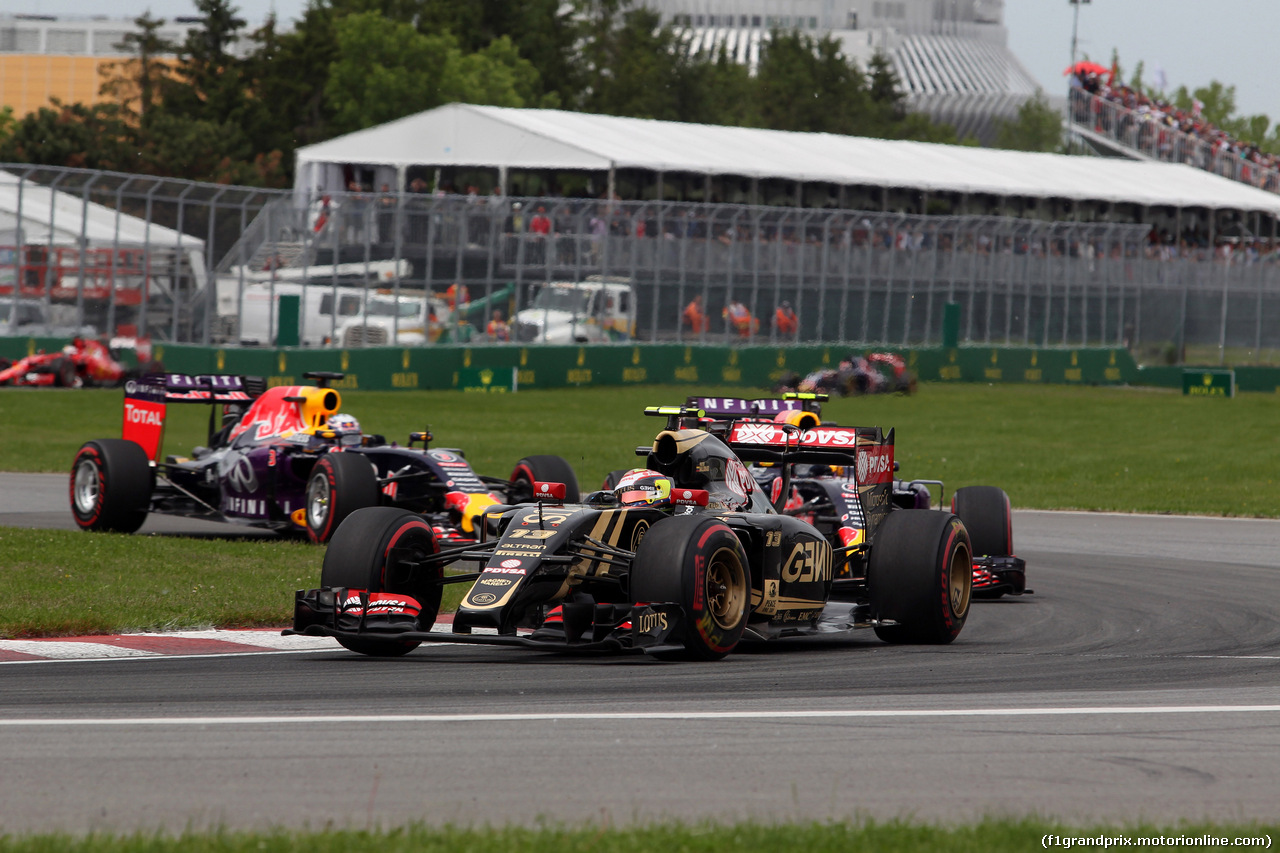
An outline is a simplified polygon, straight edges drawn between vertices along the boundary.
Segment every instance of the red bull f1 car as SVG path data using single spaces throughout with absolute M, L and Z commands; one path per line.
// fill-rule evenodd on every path
M 810 522 L 845 546 L 860 542 L 864 532 L 858 488 L 860 473 L 836 464 L 795 464 L 785 480 L 781 466 L 766 464 L 752 466 L 753 476 L 783 512 Z M 950 512 L 960 518 L 968 531 L 973 553 L 973 597 L 990 598 L 1028 593 L 1024 560 L 1014 555 L 1010 500 L 1002 489 L 992 486 L 967 486 L 955 491 L 949 504 Z M 709 424 L 735 419 L 740 422 L 785 423 L 820 434 L 831 426 L 821 421 L 821 403 L 828 398 L 824 394 L 798 393 L 775 399 L 748 400 L 732 398 L 690 397 L 685 405 L 702 409 Z M 890 494 L 891 508 L 928 509 L 934 506 L 933 491 L 938 490 L 938 504 L 947 505 L 945 485 L 938 479 L 905 480 L 894 477 Z
M 126 383 L 123 438 L 90 440 L 77 452 L 70 477 L 70 504 L 77 524 L 85 530 L 135 532 L 151 512 L 217 520 L 328 541 L 344 518 L 362 507 L 389 507 L 413 511 L 430 523 L 437 541 L 469 544 L 478 540 L 477 519 L 488 506 L 531 499 L 535 480 L 561 481 L 577 496 L 577 477 L 568 462 L 557 456 L 530 456 L 519 461 L 507 480 L 476 474 L 460 449 L 432 447 L 430 431 L 411 433 L 406 447 L 362 431 L 357 419 L 340 412 L 341 395 L 328 384 L 343 374 L 315 372 L 304 375 L 316 385 L 267 387 L 260 378 L 231 375 L 159 374 Z M 183 456 L 160 457 L 167 405 L 202 404 L 210 407 L 208 443 Z
M 368 656 L 397 656 L 432 641 L 519 645 L 550 650 L 635 652 L 709 660 L 725 657 L 742 641 L 833 634 L 866 627 L 891 643 L 950 643 L 962 631 L 969 609 L 972 578 L 970 537 L 962 521 L 952 513 L 909 509 L 891 511 L 894 438 L 877 427 L 803 430 L 792 425 L 730 419 L 703 429 L 702 410 L 676 406 L 645 410 L 668 421 L 651 444 L 636 449 L 644 464 L 621 477 L 615 487 L 569 501 L 563 484 L 539 481 L 534 488 L 535 503 L 486 507 L 480 543 L 449 547 L 421 515 L 386 507 L 357 510 L 342 523 L 327 548 L 319 588 L 297 591 L 292 634 L 335 637 L 345 648 Z M 798 464 L 836 465 L 858 473 L 849 485 L 860 512 L 856 542 L 836 535 L 851 519 L 821 528 L 779 509 L 751 474 L 746 464 L 768 462 L 786 472 Z M 433 631 L 443 586 L 454 582 L 469 587 L 448 631 Z M 476 565 L 472 572 L 447 576 L 443 567 L 458 560 Z

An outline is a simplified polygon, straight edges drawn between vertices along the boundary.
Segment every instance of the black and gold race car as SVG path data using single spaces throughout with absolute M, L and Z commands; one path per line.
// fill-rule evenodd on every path
M 485 508 L 496 535 L 469 547 L 444 548 L 419 514 L 385 507 L 356 510 L 337 529 L 325 556 L 319 588 L 296 593 L 293 628 L 285 633 L 331 636 L 352 651 L 375 656 L 400 656 L 428 640 L 504 644 L 573 651 L 631 651 L 708 660 L 724 657 L 742 640 L 768 640 L 869 628 L 891 643 L 949 643 L 959 634 L 968 613 L 972 580 L 970 534 L 951 512 L 890 510 L 894 441 L 878 427 L 802 430 L 792 425 L 729 420 L 712 431 L 696 427 L 703 412 L 689 407 L 655 407 L 645 412 L 668 420 L 651 445 L 635 449 L 645 465 L 626 473 L 612 490 L 596 491 L 576 503 L 566 502 L 563 484 L 537 482 L 534 503 Z M 772 461 L 786 471 L 794 462 L 836 464 L 854 470 L 866 534 L 849 546 L 800 519 L 778 512 L 743 463 Z M 470 587 L 447 631 L 433 631 L 444 584 L 466 582 Z M 447 576 L 445 566 L 460 560 L 479 564 L 475 572 Z

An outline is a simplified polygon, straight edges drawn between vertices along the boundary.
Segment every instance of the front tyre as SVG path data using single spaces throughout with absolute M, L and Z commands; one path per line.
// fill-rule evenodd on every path
M 993 556 L 1007 556 L 1012 554 L 1011 510 L 1008 496 L 1002 489 L 992 486 L 972 486 L 959 489 L 953 494 L 952 511 L 961 519 L 970 535 L 972 549 L 974 557 Z
M 305 510 L 307 533 L 312 542 L 321 543 L 329 541 L 344 519 L 359 509 L 378 506 L 380 499 L 376 472 L 369 460 L 360 453 L 328 453 L 316 462 L 307 483 Z
M 975 559 L 987 556 L 1008 556 L 1013 554 L 1010 500 L 1002 489 L 992 486 L 972 486 L 959 489 L 953 495 L 952 510 L 962 521 L 969 532 Z M 1001 587 L 974 590 L 974 598 L 997 599 L 1003 596 L 1006 590 Z
M 439 552 L 439 546 L 429 523 L 421 516 L 403 509 L 388 507 L 369 507 L 353 511 L 331 537 L 322 566 L 321 586 L 325 588 L 343 588 L 378 593 L 402 594 L 413 597 L 420 605 L 419 625 L 428 631 L 433 624 L 440 608 L 442 565 L 433 562 L 425 567 L 422 563 Z M 419 641 L 390 639 L 339 638 L 339 644 L 354 652 L 374 657 L 399 657 L 419 646 Z
M 87 442 L 81 447 L 74 460 L 70 480 L 70 503 L 76 523 L 81 529 L 98 532 L 133 533 L 141 527 L 147 517 L 152 491 L 153 476 L 148 457 L 142 447 L 135 442 L 121 439 L 100 439 Z
M 746 626 L 751 592 L 747 558 L 738 537 L 723 521 L 703 516 L 678 516 L 655 523 L 637 549 L 630 573 L 631 599 L 638 603 L 674 602 L 680 605 L 685 613 L 682 627 L 683 657 L 698 660 L 716 660 L 724 657 L 736 647 Z
M 887 515 L 876 532 L 871 548 L 867 580 L 873 619 L 893 620 L 895 625 L 877 625 L 874 630 L 879 638 L 889 643 L 945 644 L 955 640 L 968 616 L 972 587 L 972 564 L 970 540 L 964 525 L 956 515 L 928 510 L 895 510 Z
M 566 487 L 566 500 L 571 503 L 579 501 L 581 495 L 575 471 L 565 458 L 554 455 L 536 455 L 522 458 L 516 465 L 509 479 L 507 503 L 512 504 L 526 503 L 533 501 L 533 483 L 538 482 L 548 482 L 563 483 Z

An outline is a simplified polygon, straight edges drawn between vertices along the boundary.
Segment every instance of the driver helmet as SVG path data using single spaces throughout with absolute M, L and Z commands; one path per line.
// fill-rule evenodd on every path
M 336 413 L 328 417 L 327 422 L 328 429 L 338 433 L 360 433 L 360 426 L 358 420 L 352 415 L 341 413 Z
M 656 471 L 642 468 L 637 468 L 629 471 L 621 478 L 614 490 L 620 504 L 626 506 L 666 507 L 672 504 L 672 492 L 674 484 L 671 478 Z

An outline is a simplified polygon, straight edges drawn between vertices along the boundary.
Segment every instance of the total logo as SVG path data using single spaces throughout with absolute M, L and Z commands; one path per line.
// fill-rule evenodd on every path
M 130 404 L 126 404 L 125 411 L 125 418 L 128 423 L 155 426 L 163 426 L 164 422 L 163 415 L 157 411 L 144 409 Z
M 430 455 L 434 459 L 441 462 L 455 462 L 459 461 L 457 456 L 445 451 L 431 451 Z

